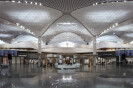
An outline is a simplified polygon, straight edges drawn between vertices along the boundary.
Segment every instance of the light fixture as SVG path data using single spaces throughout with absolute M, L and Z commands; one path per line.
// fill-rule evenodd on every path
M 113 24 L 112 28 L 116 27 L 114 26 Z
M 48 77 L 51 78 L 51 76 Z
M 37 2 L 35 2 L 35 5 L 37 5 Z
M 64 81 L 71 81 L 72 79 L 72 77 L 70 76 L 65 76 L 67 77 L 63 76 L 62 79 Z
M 115 23 L 116 26 L 118 26 L 118 23 Z
M 10 2 L 14 2 L 16 1 L 12 1 Z
M 27 1 L 24 2 L 27 3 Z
M 19 0 L 18 3 L 21 3 Z
M 100 35 L 111 29 L 112 29 L 118 26 L 118 23 L 115 23 L 115 24 L 111 26 L 102 32 Z
M 30 2 L 31 5 L 33 2 Z
M 40 3 L 39 5 L 41 6 L 43 4 Z

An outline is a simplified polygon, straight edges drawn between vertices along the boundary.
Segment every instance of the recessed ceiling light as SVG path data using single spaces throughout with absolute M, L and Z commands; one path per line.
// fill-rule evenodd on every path
M 118 23 L 115 23 L 116 26 L 118 26 Z
M 18 3 L 21 3 L 19 0 Z
M 10 2 L 14 2 L 16 1 L 12 1 Z
M 43 4 L 40 3 L 39 5 L 41 6 Z
M 27 1 L 24 2 L 27 3 Z
M 37 2 L 35 2 L 35 5 L 37 5 Z

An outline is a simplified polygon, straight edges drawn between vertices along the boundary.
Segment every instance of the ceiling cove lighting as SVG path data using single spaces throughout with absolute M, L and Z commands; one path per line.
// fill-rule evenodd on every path
M 16 27 L 17 26 L 25 30 L 29 33 L 33 35 L 36 35 L 28 29 L 22 25 L 19 24 L 21 23 L 16 23 Z
M 100 35 L 101 35 L 110 30 L 118 26 L 120 24 L 116 23 L 114 24 L 108 28 L 103 31 Z

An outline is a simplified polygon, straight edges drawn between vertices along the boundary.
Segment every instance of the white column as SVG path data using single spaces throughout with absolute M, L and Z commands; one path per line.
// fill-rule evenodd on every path
M 96 36 L 93 36 L 93 55 L 96 55 Z M 96 58 L 94 58 L 94 62 L 93 66 L 96 66 Z
M 41 43 L 42 37 L 40 35 L 38 38 L 38 52 L 40 55 L 42 51 L 41 48 Z
M 41 43 L 42 37 L 40 35 L 38 38 L 38 55 L 39 53 L 38 62 L 38 66 L 42 65 L 41 64 L 41 54 L 42 52 L 41 47 Z

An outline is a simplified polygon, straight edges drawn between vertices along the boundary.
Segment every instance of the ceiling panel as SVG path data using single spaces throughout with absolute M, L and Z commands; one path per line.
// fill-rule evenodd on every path
M 14 24 L 8 21 L 1 19 L 0 20 L 0 39 L 8 43 L 11 43 L 12 39 L 17 37 L 19 35 L 23 34 L 28 35 L 32 35 L 28 33 L 27 30 L 25 30 L 17 26 L 15 25 L 17 24 Z
M 92 34 L 97 35 L 101 34 L 101 32 L 102 32 L 106 29 L 115 24 L 118 23 L 118 24 L 128 19 L 129 19 L 133 18 L 133 8 L 132 10 L 133 6 L 133 2 L 116 2 L 114 3 L 98 4 L 98 5 L 86 7 L 81 9 L 75 10 L 77 11 L 72 12 L 72 15 L 86 26 L 92 33 Z
M 113 28 L 106 31 L 99 36 L 111 35 L 115 35 L 122 39 L 125 43 L 131 42 L 133 39 L 133 34 L 132 36 L 133 32 L 133 19 L 128 19 L 130 20 L 125 21 L 120 24 L 119 25 L 119 26 Z
M 52 8 L 59 10 L 66 13 L 67 12 L 71 12 L 78 9 L 85 7 L 90 6 L 97 3 L 106 3 L 117 2 L 121 2 L 126 1 L 124 0 L 0 0 L 1 1 L 8 1 L 20 3 L 26 3 L 40 5 L 41 2 L 41 6 L 42 5 Z M 127 1 L 133 1 L 133 0 L 126 0 Z
M 60 10 L 60 11 L 65 12 L 70 12 L 77 9 L 87 6 L 89 6 L 97 2 L 104 2 L 107 0 L 14 0 L 12 1 L 18 2 L 27 3 L 31 3 L 31 1 L 33 5 L 34 4 L 37 2 L 39 4 L 40 3 L 45 6 Z M 8 0 L 0 0 L 1 1 L 10 1 Z M 118 1 L 122 1 L 124 0 L 120 0 Z
M 47 42 L 49 42 L 50 39 L 59 34 L 65 32 L 71 32 L 75 34 L 76 34 L 82 38 L 87 42 L 89 42 L 90 41 L 92 36 L 91 35 L 87 29 L 76 20 L 72 17 L 68 15 L 65 15 L 59 19 L 45 32 L 43 36 L 43 40 Z
M 44 31 L 52 22 L 62 15 L 63 14 L 59 11 L 48 7 L 30 4 L 23 3 L 7 2 L 0 2 L 0 18 L 2 18 L 16 24 L 18 24 L 22 26 L 26 29 L 32 30 L 30 31 L 33 32 L 37 35 L 40 35 L 43 29 Z

